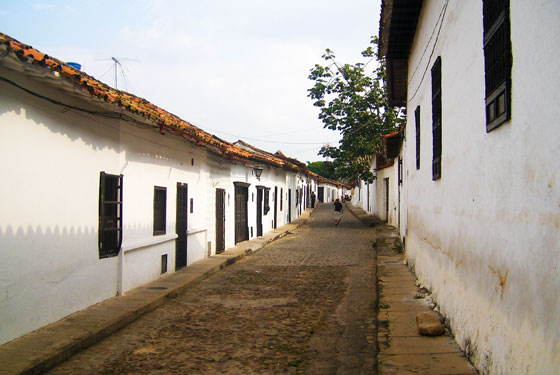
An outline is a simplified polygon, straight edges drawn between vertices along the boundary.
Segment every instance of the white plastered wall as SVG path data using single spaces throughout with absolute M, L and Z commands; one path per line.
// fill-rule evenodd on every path
M 83 308 L 117 294 L 118 258 L 99 259 L 97 244 L 99 172 L 103 170 L 119 173 L 119 127 L 103 127 L 72 111 L 61 115 L 60 108 L 0 82 L 0 156 L 3 161 L 0 166 L 4 179 L 0 189 L 0 205 L 3 211 L 0 220 L 0 343 L 3 343 Z M 41 90 L 35 83 L 0 68 L 1 75 L 11 77 L 32 90 Z
M 534 2 L 511 1 L 511 37 L 513 48 L 512 120 L 489 133 L 485 129 L 484 72 L 482 2 L 450 1 L 433 55 L 431 51 L 436 38 L 430 39 L 445 1 L 424 2 L 409 60 L 408 114 L 412 114 L 419 104 L 421 108 L 421 169 L 416 171 L 414 115 L 409 116 L 406 131 L 405 168 L 407 200 L 407 257 L 421 280 L 431 289 L 443 313 L 448 319 L 458 342 L 469 353 L 476 366 L 485 374 L 560 374 L 560 275 L 558 271 L 560 246 L 560 165 L 556 159 L 560 152 L 560 131 L 557 123 L 560 113 L 557 104 L 560 97 L 557 62 L 560 57 L 557 2 L 551 0 Z M 442 57 L 442 178 L 432 182 L 431 86 L 430 69 L 438 55 Z

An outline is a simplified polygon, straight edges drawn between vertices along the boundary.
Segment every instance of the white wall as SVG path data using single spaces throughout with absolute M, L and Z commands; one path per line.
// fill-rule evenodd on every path
M 533 2 L 511 1 L 511 38 L 513 45 L 513 77 L 512 120 L 487 134 L 485 120 L 482 2 L 449 2 L 443 26 L 433 54 L 429 60 L 435 38 L 429 40 L 445 0 L 424 2 L 409 61 L 408 120 L 406 129 L 405 166 L 407 205 L 407 256 L 422 281 L 431 289 L 444 314 L 448 318 L 459 343 L 472 354 L 472 359 L 483 374 L 560 374 L 560 275 L 558 271 L 560 243 L 560 165 L 555 156 L 560 154 L 560 131 L 556 121 L 560 116 L 557 102 L 560 95 L 557 69 L 560 56 L 560 36 L 557 19 L 559 6 L 552 0 Z M 431 86 L 430 69 L 438 55 L 442 57 L 442 178 L 432 182 Z M 414 110 L 421 105 L 421 169 L 416 171 Z M 427 69 L 426 77 L 422 80 L 422 73 Z
M 2 82 L 0 88 L 0 156 L 5 161 L 0 167 L 4 180 L 0 190 L 1 211 L 0 223 L 0 344 L 8 341 L 117 294 L 122 294 L 175 271 L 176 213 L 177 183 L 186 183 L 188 188 L 187 266 L 216 253 L 215 206 L 215 188 L 223 188 L 226 192 L 226 249 L 235 246 L 235 197 L 234 182 L 249 183 L 248 221 L 250 238 L 256 237 L 256 198 L 258 185 L 270 188 L 270 210 L 263 218 L 263 234 L 273 229 L 275 190 L 277 186 L 277 227 L 288 222 L 288 211 L 293 222 L 305 209 L 305 205 L 296 205 L 296 189 L 305 189 L 309 183 L 315 186 L 306 176 L 265 165 L 260 181 L 254 174 L 252 165 L 237 164 L 221 158 L 170 133 L 161 134 L 154 129 L 75 110 L 61 111 L 61 107 L 31 95 Z M 99 260 L 98 245 L 99 185 L 101 171 L 116 175 L 123 175 L 123 244 L 118 256 Z M 116 109 L 86 95 L 73 94 L 8 69 L 1 65 L 0 74 L 33 91 L 77 107 L 100 111 Z M 154 186 L 166 187 L 166 233 L 161 235 L 153 234 Z M 167 255 L 167 271 L 162 274 L 162 258 Z M 287 205 L 291 189 L 291 208 Z
M 61 116 L 60 109 L 0 82 L 0 156 L 3 161 L 0 165 L 3 181 L 0 187 L 0 275 L 0 344 L 85 307 L 117 294 L 118 258 L 99 259 L 97 241 L 99 185 L 99 171 L 119 173 L 119 128 L 101 126 L 71 111 Z M 41 89 L 32 82 L 22 80 L 26 87 L 35 90 Z M 0 75 L 10 77 L 9 73 L 0 67 Z
M 161 274 L 161 257 L 166 253 L 168 261 L 167 273 L 174 273 L 175 265 L 176 212 L 177 182 L 186 183 L 188 187 L 187 265 L 206 257 L 207 215 L 205 204 L 208 199 L 206 187 L 208 183 L 207 152 L 199 148 L 195 148 L 182 138 L 168 133 L 163 136 L 151 129 L 139 128 L 122 122 L 120 139 L 121 155 L 121 167 L 118 174 L 123 174 L 123 250 L 120 255 L 121 261 L 121 282 L 118 292 L 123 293 L 157 279 Z M 162 235 L 153 235 L 153 206 L 155 186 L 165 187 L 167 199 L 166 216 L 166 233 Z M 191 199 L 193 204 L 193 213 L 189 212 Z
M 375 183 L 376 189 L 376 201 L 378 202 L 376 215 L 382 220 L 393 226 L 398 227 L 398 177 L 397 158 L 394 165 L 376 170 L 376 179 Z M 389 183 L 388 187 L 389 191 L 388 211 L 386 206 L 387 202 L 387 196 L 386 192 L 387 188 L 386 183 L 387 179 Z

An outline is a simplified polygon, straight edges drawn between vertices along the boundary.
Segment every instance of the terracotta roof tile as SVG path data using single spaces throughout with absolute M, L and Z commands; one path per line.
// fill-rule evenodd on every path
M 252 151 L 248 150 L 225 141 L 156 106 L 148 101 L 126 92 L 114 89 L 90 76 L 53 57 L 43 53 L 4 34 L 0 33 L 0 45 L 6 45 L 7 51 L 14 54 L 24 63 L 36 64 L 60 73 L 63 79 L 71 80 L 75 84 L 83 88 L 92 96 L 100 99 L 108 103 L 118 105 L 133 114 L 139 115 L 153 122 L 152 126 L 159 127 L 161 132 L 166 131 L 182 135 L 193 141 L 196 145 L 205 147 L 219 154 L 223 157 L 238 162 L 246 163 L 252 160 L 261 162 L 292 171 L 300 171 L 320 181 L 331 183 L 341 186 L 346 186 L 339 182 L 326 179 L 308 170 L 304 164 L 294 159 L 289 158 L 280 152 L 275 155 L 259 149 L 247 144 Z

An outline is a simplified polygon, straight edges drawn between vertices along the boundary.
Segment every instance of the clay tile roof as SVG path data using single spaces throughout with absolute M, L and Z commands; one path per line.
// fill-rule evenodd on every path
M 394 131 L 396 132 L 393 132 L 383 135 L 383 138 L 391 138 L 399 135 L 399 131 Z
M 195 145 L 205 147 L 225 158 L 243 163 L 247 163 L 251 160 L 268 164 L 277 167 L 293 171 L 300 171 L 309 175 L 320 177 L 307 170 L 305 164 L 294 159 L 290 159 L 280 152 L 276 154 L 272 154 L 240 141 L 240 146 L 225 141 L 203 130 L 151 103 L 130 93 L 115 89 L 80 71 L 62 61 L 43 53 L 0 32 L 0 48 L 14 55 L 24 64 L 33 64 L 60 73 L 61 79 L 65 79 L 82 88 L 91 96 L 120 107 L 133 114 L 141 116 L 146 119 L 146 123 L 159 128 L 160 132 L 166 131 L 183 136 L 192 141 Z M 342 184 L 336 181 L 325 179 L 334 184 Z

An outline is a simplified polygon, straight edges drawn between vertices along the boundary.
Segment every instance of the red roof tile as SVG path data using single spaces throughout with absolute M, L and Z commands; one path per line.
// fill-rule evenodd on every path
M 281 168 L 305 173 L 320 181 L 331 183 L 338 185 L 344 185 L 339 182 L 326 179 L 307 170 L 305 165 L 295 159 L 291 159 L 282 154 L 276 155 L 257 149 L 249 145 L 253 149 L 253 153 L 243 148 L 222 140 L 203 130 L 149 102 L 130 93 L 114 89 L 109 86 L 57 59 L 47 55 L 4 34 L 0 33 L 0 45 L 6 46 L 7 51 L 17 56 L 24 63 L 35 64 L 60 73 L 63 79 L 67 79 L 86 90 L 92 97 L 96 97 L 108 103 L 120 106 L 134 114 L 140 115 L 151 121 L 153 127 L 159 127 L 160 131 L 166 131 L 185 136 L 199 146 L 203 146 L 225 158 L 239 162 L 246 163 L 250 160 L 258 161 Z

